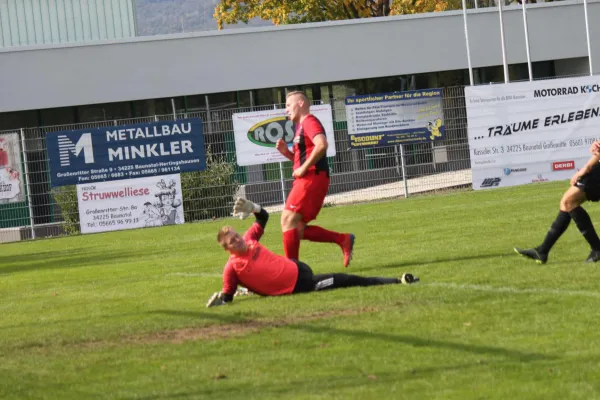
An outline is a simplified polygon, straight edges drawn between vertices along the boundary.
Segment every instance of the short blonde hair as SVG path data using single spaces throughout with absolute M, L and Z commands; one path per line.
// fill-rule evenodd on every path
M 288 92 L 286 99 L 294 95 L 300 95 L 305 102 L 307 102 L 309 101 L 308 97 L 305 93 L 304 91 L 291 91 L 293 92 Z
M 217 235 L 217 240 L 219 244 L 223 245 L 222 242 L 223 239 L 225 235 L 226 235 L 234 229 L 230 226 L 223 226 L 219 231 Z

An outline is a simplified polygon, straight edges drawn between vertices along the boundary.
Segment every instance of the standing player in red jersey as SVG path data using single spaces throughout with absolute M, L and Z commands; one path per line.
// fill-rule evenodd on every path
M 294 259 L 299 259 L 300 239 L 318 242 L 336 243 L 341 247 L 344 257 L 344 267 L 348 267 L 351 260 L 355 238 L 353 234 L 330 231 L 315 225 L 306 225 L 311 221 L 316 219 L 321 209 L 330 184 L 329 169 L 326 153 L 328 146 L 325 130 L 321 123 L 310 111 L 309 100 L 303 92 L 296 91 L 288 93 L 286 103 L 286 109 L 289 119 L 293 121 L 296 127 L 292 151 L 289 150 L 285 142 L 281 139 L 276 143 L 277 150 L 284 156 L 293 162 L 293 187 L 287 198 L 281 217 L 281 224 L 283 235 L 284 252 L 287 258 Z
M 209 299 L 206 306 L 210 307 L 227 304 L 232 301 L 239 285 L 246 287 L 250 292 L 265 296 L 276 296 L 358 286 L 369 286 L 391 284 L 412 284 L 420 280 L 407 272 L 400 278 L 364 277 L 341 273 L 315 275 L 310 267 L 301 261 L 288 259 L 272 252 L 259 242 L 263 234 L 270 215 L 259 205 L 239 197 L 234 206 L 234 216 L 239 216 L 243 219 L 254 213 L 255 221 L 249 229 L 242 236 L 229 226 L 221 228 L 217 236 L 217 240 L 224 249 L 230 253 L 230 257 L 223 271 L 223 287 L 222 291 L 214 293 Z

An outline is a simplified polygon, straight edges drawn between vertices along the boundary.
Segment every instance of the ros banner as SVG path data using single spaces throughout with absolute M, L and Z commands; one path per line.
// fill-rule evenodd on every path
M 0 135 L 0 204 L 12 203 L 25 201 L 24 178 L 22 170 L 21 161 L 20 139 L 18 133 L 9 133 L 11 134 Z
M 275 148 L 276 143 L 281 137 L 291 148 L 295 130 L 293 122 L 288 119 L 284 109 L 237 113 L 232 116 L 235 138 L 237 165 L 245 166 L 276 162 L 290 161 L 281 155 Z M 331 105 L 326 104 L 310 106 L 310 112 L 318 118 L 325 129 L 328 144 L 327 157 L 332 157 L 336 154 Z
M 583 77 L 480 86 L 469 86 L 465 88 L 465 94 L 468 122 L 468 134 L 474 190 L 569 179 L 578 169 L 584 166 L 590 156 L 589 147 L 595 141 L 600 139 L 598 127 L 600 120 L 600 89 L 598 77 L 588 76 Z
M 185 172 L 206 170 L 206 164 L 202 125 L 202 121 L 198 119 L 184 119 L 182 120 L 106 127 L 47 133 L 46 140 L 50 167 L 52 187 L 57 186 L 118 180 Z
M 350 148 L 367 148 L 428 142 L 443 139 L 445 130 L 442 105 L 442 89 L 429 89 L 424 90 L 353 96 L 345 98 Z
M 91 233 L 180 224 L 184 223 L 183 203 L 181 187 L 180 174 L 175 174 L 89 184 L 83 184 L 77 185 L 77 191 L 81 233 Z

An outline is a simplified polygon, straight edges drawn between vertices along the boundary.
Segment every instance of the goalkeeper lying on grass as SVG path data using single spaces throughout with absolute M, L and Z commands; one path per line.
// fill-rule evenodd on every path
M 403 283 L 408 284 L 416 282 L 420 280 L 409 273 L 403 274 L 401 278 L 363 277 L 354 275 L 339 273 L 315 275 L 309 266 L 301 261 L 288 259 L 283 256 L 275 254 L 259 243 L 270 215 L 261 206 L 243 198 L 238 198 L 234 206 L 234 216 L 244 219 L 251 214 L 255 214 L 255 221 L 243 236 L 234 231 L 232 227 L 228 226 L 221 228 L 217 236 L 218 243 L 231 254 L 223 273 L 223 288 L 221 292 L 214 293 L 207 303 L 207 307 L 222 305 L 232 301 L 239 285 L 246 287 L 249 291 L 264 296 L 274 296 L 323 290 L 356 286 L 366 286 Z

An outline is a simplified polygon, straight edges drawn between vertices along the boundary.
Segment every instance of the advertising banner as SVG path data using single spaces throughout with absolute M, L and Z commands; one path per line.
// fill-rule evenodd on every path
M 47 133 L 46 139 L 51 175 L 51 183 L 53 187 L 67 185 L 108 181 L 185 172 L 206 170 L 206 162 L 202 126 L 202 121 L 198 119 L 185 119 L 174 121 L 167 121 L 145 124 L 138 124 Z
M 429 89 L 423 90 L 354 96 L 345 98 L 350 148 L 364 148 L 428 142 L 443 139 L 445 130 L 443 116 L 442 89 Z
M 600 101 L 598 76 L 581 77 L 492 85 L 465 87 L 465 94 L 468 122 L 468 136 L 474 189 L 481 189 L 569 179 L 579 168 L 583 167 L 591 155 L 589 149 L 593 142 L 600 139 Z
M 20 142 L 20 138 L 18 133 L 4 134 L 0 136 L 0 204 L 23 202 L 25 201 L 24 176 L 22 170 Z
M 255 165 L 276 162 L 290 161 L 280 154 L 275 147 L 276 142 L 281 138 L 291 147 L 295 131 L 293 122 L 288 119 L 284 109 L 237 113 L 232 116 L 235 138 L 237 164 L 241 166 Z M 327 157 L 333 157 L 336 153 L 332 113 L 330 104 L 311 106 L 310 112 L 318 118 L 325 129 L 328 144 Z
M 180 224 L 184 223 L 183 203 L 180 178 L 180 174 L 174 174 L 88 184 L 77 185 L 77 191 L 81 233 L 92 233 L 149 227 Z

